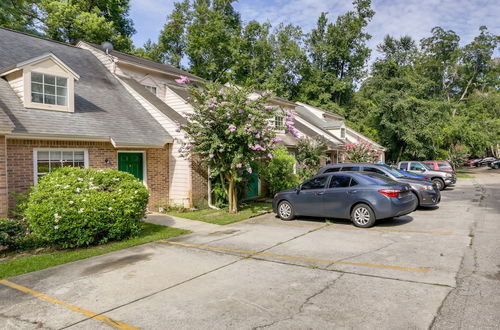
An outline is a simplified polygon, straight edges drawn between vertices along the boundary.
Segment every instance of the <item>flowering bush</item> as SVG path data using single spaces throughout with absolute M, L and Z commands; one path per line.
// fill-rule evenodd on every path
M 358 143 L 349 143 L 344 146 L 344 152 L 345 160 L 351 162 L 375 162 L 379 155 L 377 151 L 373 149 L 370 143 L 358 139 Z
M 190 91 L 194 112 L 188 116 L 188 123 L 184 125 L 179 125 L 179 129 L 186 131 L 186 138 L 191 142 L 183 146 L 180 151 L 186 155 L 193 153 L 199 155 L 210 169 L 211 177 L 219 177 L 221 186 L 227 197 L 229 212 L 233 213 L 237 212 L 237 186 L 243 181 L 243 174 L 252 172 L 251 164 L 256 160 L 263 158 L 273 158 L 271 151 L 279 141 L 270 123 L 274 116 L 276 109 L 266 103 L 270 95 L 266 94 L 251 98 L 250 90 L 234 86 L 222 86 L 216 83 L 208 83 L 201 89 L 191 88 Z
M 321 160 L 325 158 L 325 153 L 327 149 L 327 146 L 323 138 L 319 137 L 314 138 L 303 138 L 299 140 L 297 147 L 297 156 L 296 156 L 298 163 L 297 167 L 299 176 L 301 181 L 306 180 L 316 175 L 318 170 L 320 166 Z
M 298 183 L 298 176 L 293 173 L 293 168 L 296 162 L 295 157 L 291 154 L 288 151 L 285 147 L 278 147 L 272 151 L 272 158 L 262 166 L 261 171 L 262 176 L 268 184 L 269 189 L 269 193 L 272 197 L 277 192 L 296 186 Z
M 24 214 L 35 237 L 46 242 L 60 247 L 67 248 L 105 243 L 110 240 L 120 240 L 138 234 L 140 227 L 140 220 L 144 217 L 149 195 L 147 190 L 142 183 L 130 174 L 115 170 L 104 170 L 69 168 L 61 168 L 41 178 L 38 185 L 34 187 L 28 199 Z

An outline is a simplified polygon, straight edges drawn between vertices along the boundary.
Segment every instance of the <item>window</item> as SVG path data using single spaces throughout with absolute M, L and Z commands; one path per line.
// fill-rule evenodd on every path
M 340 131 L 341 138 L 344 139 L 346 138 L 346 128 L 341 128 Z
M 349 187 L 351 179 L 349 176 L 341 175 L 333 175 L 330 182 L 329 188 L 342 188 Z
M 317 177 L 310 180 L 302 184 L 301 189 L 302 190 L 322 189 L 325 188 L 328 177 L 329 176 L 324 176 L 320 177 Z
M 344 166 L 341 171 L 359 171 L 360 169 L 360 167 L 358 166 Z
M 277 130 L 283 130 L 285 129 L 284 122 L 284 116 L 281 114 L 276 114 L 274 118 L 274 128 Z
M 334 168 L 330 168 L 325 171 L 325 173 L 336 172 L 340 171 L 340 167 L 332 167 Z
M 358 185 L 358 182 L 355 180 L 351 178 L 350 187 Z
M 365 167 L 364 166 L 363 171 L 375 173 L 385 176 L 387 176 L 387 174 L 381 170 L 377 168 L 371 167 Z
M 448 164 L 444 163 L 437 163 L 439 169 L 448 169 L 446 170 L 452 169 L 452 166 Z
M 31 102 L 36 103 L 48 104 L 52 105 L 67 106 L 67 78 L 46 74 L 34 72 L 31 72 Z
M 152 86 L 144 85 L 145 88 L 149 91 L 155 95 L 157 95 L 157 91 L 156 87 Z
M 54 170 L 58 168 L 65 167 L 77 167 L 84 168 L 88 167 L 86 154 L 86 150 L 77 150 L 66 149 L 62 150 L 34 150 L 35 172 L 35 182 L 38 182 L 38 179 L 44 175 L 49 173 Z
M 402 162 L 401 164 L 400 162 L 399 169 L 406 170 L 407 170 L 408 163 L 406 162 Z
M 410 170 L 415 171 L 425 171 L 426 168 L 422 164 L 418 163 L 412 162 L 410 166 Z

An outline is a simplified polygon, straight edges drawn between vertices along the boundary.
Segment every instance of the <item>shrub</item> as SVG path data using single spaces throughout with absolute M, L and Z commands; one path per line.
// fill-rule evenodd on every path
M 48 243 L 65 248 L 101 244 L 111 240 L 119 240 L 132 236 L 137 235 L 140 229 L 140 220 L 144 217 L 148 200 L 148 191 L 137 179 L 130 174 L 114 170 L 104 170 L 69 168 L 62 168 L 42 177 L 29 196 L 24 214 L 35 237 Z
M 297 175 L 293 173 L 293 168 L 296 161 L 294 156 L 288 152 L 288 150 L 284 147 L 277 147 L 272 153 L 272 157 L 261 169 L 262 178 L 267 182 L 270 196 L 272 196 L 277 192 L 296 186 L 298 183 L 298 179 Z
M 297 147 L 298 174 L 301 181 L 306 180 L 316 175 L 318 170 L 319 170 L 321 161 L 325 158 L 325 154 L 327 149 L 326 141 L 320 136 L 313 138 L 303 138 L 299 140 Z
M 0 246 L 6 247 L 9 249 L 15 248 L 22 242 L 26 232 L 26 227 L 24 223 L 19 220 L 9 219 L 0 219 Z

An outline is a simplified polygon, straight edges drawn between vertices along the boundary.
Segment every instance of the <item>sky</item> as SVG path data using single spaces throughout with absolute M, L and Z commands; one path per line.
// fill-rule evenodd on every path
M 471 41 L 479 32 L 479 27 L 483 25 L 487 26 L 490 32 L 500 35 L 500 0 L 372 0 L 372 7 L 376 13 L 366 30 L 373 36 L 367 45 L 374 50 L 372 58 L 377 56 L 375 48 L 387 34 L 397 37 L 405 35 L 410 35 L 416 40 L 429 36 L 432 28 L 438 26 L 455 31 L 461 38 L 461 44 L 465 44 Z M 281 22 L 290 23 L 301 26 L 304 32 L 310 32 L 316 24 L 317 19 L 321 12 L 328 12 L 329 20 L 334 20 L 340 15 L 353 8 L 351 0 L 240 0 L 234 5 L 240 13 L 243 21 L 256 20 L 260 22 L 270 22 L 274 27 Z M 175 1 L 161 0 L 131 0 L 131 17 L 134 22 L 137 32 L 133 37 L 134 44 L 138 47 L 142 46 L 147 39 L 156 41 L 167 17 L 171 12 Z M 496 56 L 500 56 L 497 50 Z

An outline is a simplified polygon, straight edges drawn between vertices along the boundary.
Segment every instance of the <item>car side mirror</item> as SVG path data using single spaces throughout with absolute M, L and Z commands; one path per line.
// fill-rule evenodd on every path
M 298 194 L 301 190 L 301 185 L 299 185 L 295 187 L 295 190 Z

